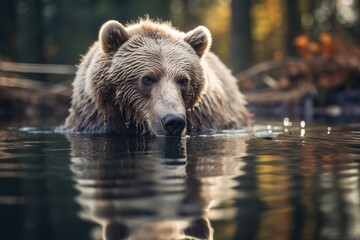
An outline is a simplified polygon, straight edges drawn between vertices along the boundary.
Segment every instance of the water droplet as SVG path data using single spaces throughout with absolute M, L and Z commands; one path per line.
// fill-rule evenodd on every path
M 302 136 L 300 137 L 304 137 L 305 133 L 305 129 L 301 129 L 300 135 Z
M 290 122 L 289 119 L 290 118 L 284 118 L 283 123 L 285 127 L 288 127 Z

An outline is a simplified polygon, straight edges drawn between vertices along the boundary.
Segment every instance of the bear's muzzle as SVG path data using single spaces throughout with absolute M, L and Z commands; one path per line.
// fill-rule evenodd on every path
M 168 114 L 161 119 L 161 122 L 163 127 L 166 131 L 166 135 L 171 136 L 181 135 L 185 127 L 186 124 L 185 117 L 182 115 Z

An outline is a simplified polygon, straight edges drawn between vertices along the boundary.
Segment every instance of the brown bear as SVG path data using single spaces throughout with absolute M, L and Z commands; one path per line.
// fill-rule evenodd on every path
M 126 26 L 113 20 L 104 23 L 99 32 L 99 41 L 95 42 L 83 58 L 79 66 L 73 85 L 72 107 L 64 125 L 65 129 L 76 132 L 99 133 L 143 134 L 162 135 L 183 135 L 185 131 L 200 131 L 239 128 L 249 124 L 251 116 L 245 106 L 246 102 L 238 89 L 237 82 L 230 72 L 218 58 L 209 51 L 212 39 L 209 31 L 205 26 L 200 26 L 186 33 L 177 30 L 168 23 L 154 21 L 147 18 Z

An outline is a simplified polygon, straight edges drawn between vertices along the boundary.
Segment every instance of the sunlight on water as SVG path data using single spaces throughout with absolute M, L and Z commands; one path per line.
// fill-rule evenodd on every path
M 329 134 L 330 136 L 331 132 L 331 127 L 328 127 L 327 130 L 327 134 Z
M 35 128 L 31 127 L 0 129 L 0 207 L 2 215 L 1 226 L 9 226 L 2 231 L 4 239 L 42 239 L 72 239 L 190 239 L 245 239 L 360 239 L 360 164 L 360 125 L 316 125 L 303 121 L 297 122 L 285 117 L 282 122 L 258 124 L 246 129 L 219 131 L 187 136 L 183 138 L 148 137 L 126 138 L 117 136 L 69 134 L 54 133 L 54 129 L 50 127 Z

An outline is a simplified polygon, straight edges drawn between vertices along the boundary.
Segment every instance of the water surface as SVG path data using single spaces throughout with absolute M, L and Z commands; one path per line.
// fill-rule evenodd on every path
M 0 136 L 0 239 L 8 240 L 27 239 L 45 240 L 58 239 L 186 239 L 244 240 L 255 239 L 360 239 L 360 180 L 359 176 L 360 146 L 360 124 L 329 126 L 306 126 L 285 121 L 269 125 L 258 125 L 246 130 L 219 132 L 182 138 L 149 137 L 125 138 L 113 135 L 88 135 L 55 133 L 52 128 L 1 128 Z

